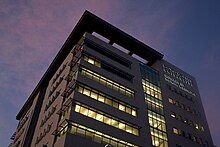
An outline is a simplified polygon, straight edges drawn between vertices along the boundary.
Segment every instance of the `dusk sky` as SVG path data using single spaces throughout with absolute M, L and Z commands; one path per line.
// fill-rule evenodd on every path
M 18 123 L 15 118 L 20 109 L 38 82 L 76 24 L 85 10 L 88 10 L 122 30 L 160 52 L 164 55 L 164 59 L 196 77 L 206 115 L 209 125 L 212 137 L 215 145 L 220 146 L 220 97 L 218 93 L 220 90 L 220 66 L 220 1 L 216 0 L 133 0 L 51 0 L 0 0 L 0 113 L 0 147 L 5 147 L 11 142 L 10 137 L 16 129 Z

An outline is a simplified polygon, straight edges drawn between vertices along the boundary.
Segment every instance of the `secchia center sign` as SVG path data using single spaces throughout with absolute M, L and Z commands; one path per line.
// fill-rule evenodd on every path
M 163 65 L 164 76 L 165 80 L 166 81 L 171 84 L 190 94 L 194 96 L 196 96 L 196 94 L 190 90 L 185 87 L 185 83 L 186 84 L 190 86 L 193 87 L 192 81 L 191 79 L 186 77 L 178 72 L 177 72 L 171 68 L 165 65 Z

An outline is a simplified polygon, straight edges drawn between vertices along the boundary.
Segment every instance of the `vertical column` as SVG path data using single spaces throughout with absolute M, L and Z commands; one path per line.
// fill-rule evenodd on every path
M 166 124 L 164 115 L 163 104 L 163 100 L 162 98 L 160 84 L 159 75 L 157 71 L 151 68 L 145 64 L 141 63 L 140 66 L 141 73 L 142 77 L 142 85 L 144 90 L 145 96 L 145 103 L 147 106 L 148 118 L 148 122 L 150 126 L 150 130 L 152 141 L 152 145 L 158 147 L 168 147 L 168 140 L 166 130 Z

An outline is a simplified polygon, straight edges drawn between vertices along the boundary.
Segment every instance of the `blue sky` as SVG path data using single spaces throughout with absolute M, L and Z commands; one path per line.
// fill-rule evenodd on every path
M 210 0 L 211 1 L 195 0 L 188 1 L 178 0 L 171 0 L 167 1 L 159 0 L 134 1 L 122 0 L 113 0 L 109 1 L 105 0 L 74 0 L 76 1 L 68 0 L 63 1 L 59 0 L 39 0 L 35 1 L 31 0 L 22 0 L 18 1 L 8 0 L 1 0 L 0 5 L 0 90 L 0 141 L 3 146 L 7 146 L 10 141 L 9 139 L 16 128 L 17 124 L 15 116 L 26 100 L 59 50 L 73 28 L 81 16 L 86 9 L 97 15 L 105 20 L 164 54 L 164 58 L 182 69 L 196 77 L 212 136 L 215 144 L 220 146 L 220 127 L 216 124 L 220 124 L 220 100 L 218 94 L 220 82 L 219 78 L 220 72 L 219 66 L 220 62 L 220 1 Z

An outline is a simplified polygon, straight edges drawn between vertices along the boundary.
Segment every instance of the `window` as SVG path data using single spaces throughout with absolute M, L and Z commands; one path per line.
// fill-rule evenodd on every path
M 176 116 L 177 115 L 173 112 L 171 112 L 171 117 L 175 118 Z
M 178 129 L 174 128 L 173 129 L 173 133 L 177 134 L 178 136 L 179 134 L 179 133 Z
M 80 135 L 78 136 L 86 137 L 86 138 L 98 143 L 109 144 L 120 147 L 137 147 L 137 146 L 131 143 L 129 143 L 120 139 L 108 135 L 95 130 L 85 126 L 83 126 L 79 124 L 71 122 L 69 122 L 68 125 L 68 131 L 73 134 Z M 58 133 L 61 135 L 63 134 Z
M 134 116 L 138 115 L 136 113 L 136 108 L 133 107 L 129 105 L 124 103 L 124 102 L 117 100 L 117 99 L 110 96 L 93 88 L 83 85 L 85 84 L 77 83 L 76 87 L 76 91 L 78 91 L 78 92 L 83 94 L 93 99 L 106 104 L 110 106 L 114 107 L 119 110 L 129 114 L 133 116 Z
M 142 63 L 140 64 L 140 68 L 142 76 L 142 83 L 143 89 L 145 93 L 145 102 L 147 106 L 148 112 L 148 121 L 149 121 L 151 137 L 152 141 L 152 145 L 158 147 L 168 147 L 168 143 L 167 138 L 165 121 L 163 109 L 162 97 L 161 93 L 159 76 L 157 71 L 147 66 L 146 64 Z
M 87 46 L 92 49 L 105 56 L 116 62 L 117 62 L 122 65 L 126 67 L 131 68 L 131 62 L 128 60 L 119 55 L 112 52 L 108 50 L 102 46 L 88 39 L 85 40 L 86 46 Z
M 173 99 L 169 98 L 168 99 L 169 103 L 174 104 L 174 103 Z
M 96 120 L 104 123 L 114 127 L 117 128 L 118 128 L 134 135 L 138 135 L 138 130 L 136 126 L 132 125 L 120 120 L 115 118 L 112 116 L 105 114 L 102 112 L 94 109 L 87 106 L 82 106 L 82 104 L 76 104 L 75 108 L 75 112 L 79 113 L 85 116 L 92 118 Z M 133 130 L 135 131 L 132 131 Z
M 125 111 L 125 106 L 124 106 L 120 104 L 119 105 L 119 110 Z
M 171 115 L 170 113 L 171 117 L 175 118 L 175 119 L 180 121 L 186 124 L 191 126 L 200 131 L 204 131 L 204 128 L 201 124 L 193 122 L 194 121 L 190 120 L 189 119 L 184 117 L 180 115 L 178 115 L 175 113 L 171 111 Z
M 80 71 L 81 75 L 85 76 L 103 85 L 108 87 L 109 88 L 117 91 L 122 94 L 123 94 L 129 97 L 134 97 L 134 91 L 125 87 L 126 86 L 123 86 L 115 82 L 100 75 L 92 71 L 85 68 L 82 68 Z M 114 84 L 114 89 L 113 87 Z

